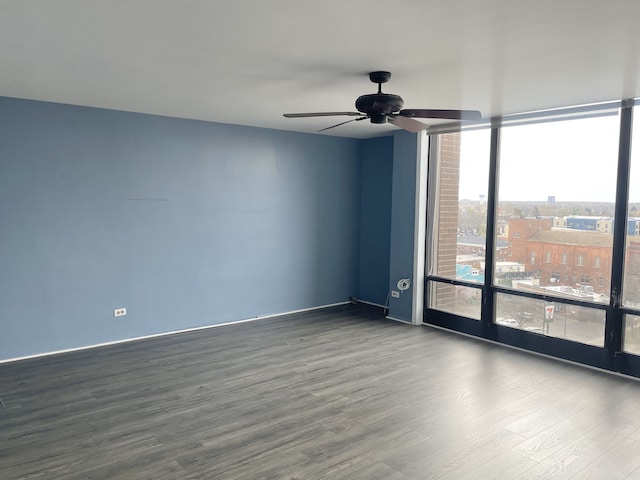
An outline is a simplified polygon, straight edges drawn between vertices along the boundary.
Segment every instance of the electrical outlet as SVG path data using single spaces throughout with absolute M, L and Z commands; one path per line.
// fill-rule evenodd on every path
M 399 291 L 392 291 L 391 294 L 392 297 L 395 298 L 399 298 L 400 294 Z
M 119 308 L 114 310 L 114 317 L 125 316 L 127 312 L 126 313 L 126 308 Z

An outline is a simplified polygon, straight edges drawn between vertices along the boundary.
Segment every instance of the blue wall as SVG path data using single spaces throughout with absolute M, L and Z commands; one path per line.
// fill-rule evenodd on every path
M 362 141 L 361 152 L 361 205 L 360 228 L 360 256 L 359 299 L 380 305 L 385 305 L 388 293 L 390 258 L 391 204 L 393 165 L 393 136 L 386 136 Z
M 414 245 L 416 188 L 416 175 L 418 156 L 418 139 L 417 135 L 404 131 L 398 131 L 394 136 L 392 197 L 390 251 L 390 265 L 389 290 L 397 290 L 397 281 L 403 278 L 412 279 L 414 267 Z M 412 297 L 415 286 L 411 284 L 411 288 L 401 293 L 399 298 L 390 298 L 389 305 L 389 316 L 408 322 L 412 322 Z
M 341 302 L 358 293 L 361 229 L 368 230 L 371 212 L 361 212 L 359 140 L 294 133 L 12 99 L 0 98 L 0 359 L 58 350 L 150 334 Z M 389 163 L 383 154 L 370 156 L 385 172 L 367 171 L 363 181 L 365 199 L 381 175 L 388 175 Z M 363 285 L 363 293 L 378 302 L 381 289 L 378 281 Z M 384 240 L 363 255 L 384 255 Z M 128 316 L 113 318 L 113 308 L 127 307 Z M 385 209 L 383 192 L 375 209 Z M 371 268 L 384 270 L 384 262 Z

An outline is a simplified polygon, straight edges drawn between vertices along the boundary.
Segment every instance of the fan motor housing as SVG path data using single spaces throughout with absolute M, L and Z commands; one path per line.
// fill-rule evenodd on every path
M 384 93 L 376 93 L 374 94 L 368 94 L 360 96 L 355 102 L 355 106 L 358 111 L 369 115 L 376 114 L 390 114 L 398 111 L 402 109 L 404 104 L 403 100 L 399 95 Z

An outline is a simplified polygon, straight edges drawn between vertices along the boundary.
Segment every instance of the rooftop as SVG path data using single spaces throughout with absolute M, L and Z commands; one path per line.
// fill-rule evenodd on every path
M 585 246 L 593 246 L 612 247 L 613 238 L 611 234 L 578 230 L 556 229 L 551 230 L 544 230 L 536 232 L 529 240 L 538 242 L 547 243 L 565 244 Z

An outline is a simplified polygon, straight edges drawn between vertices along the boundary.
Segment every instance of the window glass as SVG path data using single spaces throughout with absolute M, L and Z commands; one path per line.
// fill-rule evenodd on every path
M 576 306 L 559 302 L 551 302 L 514 295 L 504 294 L 496 294 L 496 324 L 519 329 L 542 335 L 561 338 L 597 346 L 604 346 L 605 311 L 593 308 Z
M 483 283 L 485 263 L 488 175 L 490 140 L 490 129 L 439 135 L 437 141 L 436 163 L 437 167 L 435 216 L 433 242 L 429 268 L 432 275 L 478 283 Z
M 480 288 L 453 285 L 435 281 L 429 281 L 428 308 L 439 310 L 477 320 L 481 319 L 481 297 L 482 292 Z
M 636 315 L 625 315 L 624 320 L 624 335 L 623 340 L 624 346 L 624 350 L 632 354 L 640 355 L 640 316 Z
M 497 222 L 503 227 L 497 239 L 512 243 L 510 258 L 505 263 L 496 255 L 494 283 L 502 287 L 592 302 L 608 303 L 612 253 L 612 239 L 611 226 L 614 213 L 616 178 L 616 166 L 618 151 L 619 115 L 612 115 L 505 127 L 501 132 Z
M 634 107 L 634 116 L 635 120 L 633 126 L 629 189 L 628 215 L 627 219 L 625 263 L 623 285 L 623 305 L 640 309 L 640 142 L 640 120 L 638 116 L 640 112 L 639 107 Z

